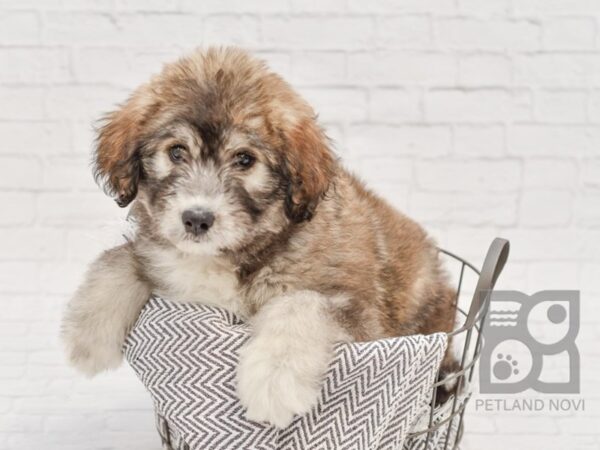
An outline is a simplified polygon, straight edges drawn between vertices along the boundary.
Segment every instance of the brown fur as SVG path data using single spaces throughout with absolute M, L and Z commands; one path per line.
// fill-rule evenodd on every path
M 434 244 L 421 227 L 367 189 L 336 160 L 311 108 L 282 79 L 268 71 L 262 63 L 235 49 L 213 49 L 194 54 L 166 67 L 164 72 L 139 89 L 120 110 L 110 115 L 100 131 L 96 161 L 97 173 L 122 206 L 134 200 L 138 191 L 142 194 L 131 211 L 140 224 L 139 236 L 132 244 L 143 268 L 148 247 L 172 245 L 159 233 L 160 214 L 178 181 L 185 178 L 185 170 L 174 168 L 166 178 L 159 180 L 151 163 L 162 147 L 160 133 L 173 124 L 184 123 L 192 127 L 199 153 L 189 153 L 187 164 L 203 165 L 212 160 L 225 184 L 239 202 L 239 228 L 245 231 L 243 241 L 220 249 L 219 256 L 233 267 L 237 276 L 245 314 L 253 315 L 273 297 L 297 290 L 312 290 L 327 296 L 344 295 L 349 299 L 333 313 L 354 340 L 367 340 L 418 333 L 447 332 L 453 328 L 455 315 L 454 292 L 449 287 Z M 227 167 L 228 151 L 224 143 L 240 132 L 261 163 L 268 168 L 268 178 L 257 192 L 251 192 L 241 186 L 250 172 L 238 173 Z M 159 285 L 159 275 L 149 270 L 145 275 Z
M 131 201 L 137 189 L 136 182 L 141 176 L 135 152 L 140 138 L 162 124 L 161 118 L 193 113 L 207 105 L 206 120 L 222 125 L 226 123 L 243 126 L 250 118 L 259 118 L 258 134 L 269 147 L 269 157 L 284 165 L 288 184 L 287 201 L 291 222 L 273 236 L 268 236 L 271 248 L 256 260 L 257 248 L 249 243 L 247 251 L 232 251 L 229 256 L 238 267 L 243 267 L 245 290 L 251 310 L 262 301 L 251 297 L 256 288 L 251 281 L 262 279 L 261 272 L 269 272 L 269 283 L 277 286 L 276 291 L 299 288 L 330 294 L 342 291 L 350 295 L 351 301 L 341 316 L 356 339 L 374 339 L 389 336 L 451 330 L 454 318 L 452 295 L 438 261 L 434 245 L 420 226 L 395 210 L 367 189 L 335 161 L 324 134 L 316 124 L 312 110 L 279 77 L 266 71 L 264 65 L 238 50 L 214 50 L 198 53 L 166 68 L 163 74 L 135 93 L 122 109 L 110 115 L 100 133 L 97 156 L 98 173 L 107 178 L 110 190 Z M 419 277 L 424 277 L 423 286 L 415 286 Z

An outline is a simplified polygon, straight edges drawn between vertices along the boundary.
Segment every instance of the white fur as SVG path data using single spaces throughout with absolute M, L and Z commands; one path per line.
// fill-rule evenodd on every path
M 240 243 L 243 239 L 241 220 L 233 203 L 227 199 L 221 188 L 214 168 L 210 166 L 190 169 L 196 172 L 185 189 L 170 198 L 160 223 L 160 233 L 183 252 L 200 255 L 217 255 L 222 248 L 230 248 Z M 212 212 L 215 216 L 215 224 L 205 235 L 195 238 L 190 237 L 183 226 L 181 220 L 183 212 L 190 209 L 204 209 Z
M 117 367 L 122 361 L 122 348 L 125 338 L 150 294 L 148 285 L 137 278 L 131 252 L 125 245 L 110 250 L 101 255 L 89 268 L 84 281 L 69 303 L 63 319 L 61 336 L 69 359 L 72 365 L 90 377 L 99 372 Z
M 170 175 L 173 165 L 169 158 L 167 152 L 157 152 L 152 159 L 152 169 L 156 177 L 160 179 L 163 179 Z
M 237 278 L 232 265 L 218 257 L 191 254 L 181 252 L 174 248 L 167 249 L 151 246 L 144 251 L 144 256 L 149 257 L 152 275 L 159 280 L 159 284 L 164 288 L 156 290 L 157 294 L 174 301 L 187 301 L 225 308 L 236 314 L 240 312 L 240 297 Z
M 246 415 L 248 419 L 260 422 L 264 421 L 281 428 L 290 424 L 295 415 L 306 414 L 318 401 L 322 378 L 331 359 L 334 342 L 348 339 L 330 315 L 330 300 L 317 292 L 304 290 L 274 298 L 251 319 L 254 334 L 241 350 L 237 378 L 237 389 L 240 400 L 247 409 Z
M 244 182 L 244 188 L 249 192 L 255 192 L 259 191 L 264 190 L 269 182 L 269 171 L 265 165 L 259 162 L 257 162 L 250 170 L 252 171 L 245 177 Z

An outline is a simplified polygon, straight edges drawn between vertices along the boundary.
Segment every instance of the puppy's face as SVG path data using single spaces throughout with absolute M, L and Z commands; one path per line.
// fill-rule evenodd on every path
M 190 120 L 179 119 L 161 127 L 145 140 L 140 150 L 143 178 L 139 183 L 138 199 L 147 212 L 144 228 L 150 228 L 184 252 L 210 254 L 217 254 L 225 250 L 233 250 L 248 243 L 256 236 L 266 230 L 277 231 L 286 225 L 286 218 L 283 212 L 287 179 L 283 171 L 282 164 L 256 131 L 230 125 L 219 129 L 208 130 Z M 211 128 L 216 124 L 203 124 Z
M 139 232 L 169 242 L 183 252 L 214 255 L 246 248 L 266 235 L 279 233 L 291 224 L 310 219 L 327 188 L 333 171 L 333 159 L 323 134 L 315 122 L 312 110 L 277 76 L 269 72 L 262 63 L 235 48 L 197 53 L 165 68 L 162 74 L 137 90 L 123 107 L 110 115 L 100 132 L 96 158 L 96 172 L 123 207 L 136 198 L 134 211 L 140 226 Z

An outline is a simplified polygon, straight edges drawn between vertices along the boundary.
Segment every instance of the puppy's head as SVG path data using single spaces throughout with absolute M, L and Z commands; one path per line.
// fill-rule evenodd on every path
M 120 109 L 108 115 L 99 132 L 95 161 L 96 174 L 122 208 L 136 199 L 136 211 L 140 211 L 140 232 L 166 240 L 185 252 L 212 254 L 242 248 L 267 233 L 276 233 L 293 223 L 310 220 L 320 200 L 328 188 L 334 169 L 334 160 L 322 131 L 316 123 L 313 110 L 279 77 L 268 70 L 262 62 L 237 49 L 211 49 L 204 52 L 199 51 L 164 68 L 163 72 L 138 89 Z

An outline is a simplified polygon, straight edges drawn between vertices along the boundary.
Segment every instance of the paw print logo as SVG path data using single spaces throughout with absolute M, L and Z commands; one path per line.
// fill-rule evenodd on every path
M 497 360 L 493 367 L 493 373 L 496 378 L 500 380 L 505 380 L 509 379 L 513 375 L 518 375 L 519 371 L 517 367 L 519 362 L 511 357 L 513 356 L 509 354 L 505 356 L 501 353 L 497 353 Z
M 515 291 L 494 291 L 491 296 L 488 315 L 484 326 L 480 368 L 480 389 L 482 393 L 516 393 L 531 389 L 544 393 L 578 393 L 580 384 L 579 367 L 579 354 L 575 341 L 579 328 L 579 291 L 541 291 L 531 296 Z M 561 374 L 568 372 L 568 378 L 555 380 L 548 376 L 550 372 L 545 372 L 544 364 L 551 366 L 561 365 Z

